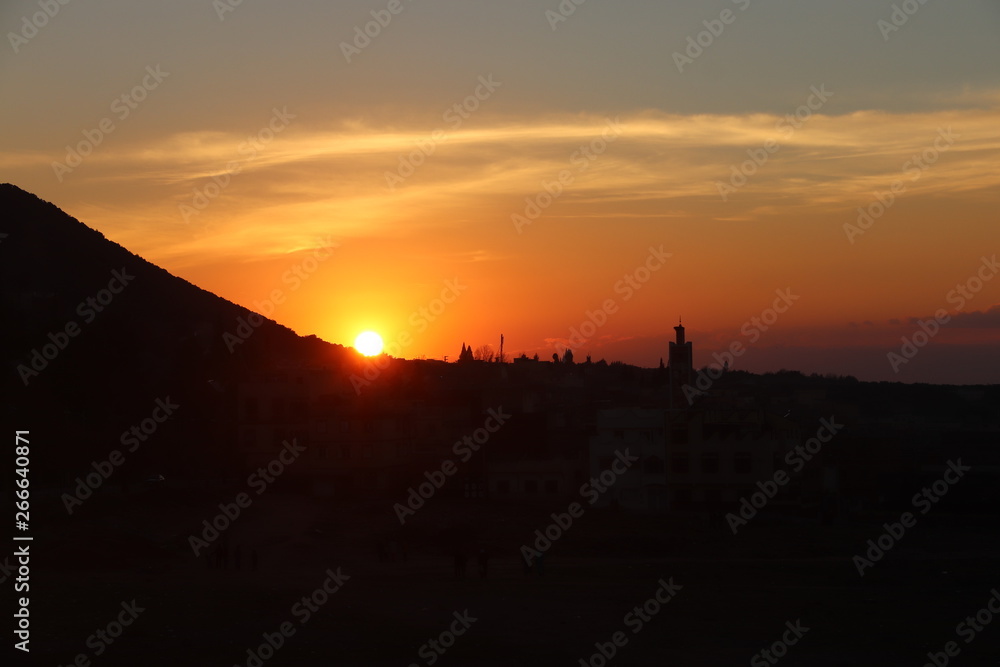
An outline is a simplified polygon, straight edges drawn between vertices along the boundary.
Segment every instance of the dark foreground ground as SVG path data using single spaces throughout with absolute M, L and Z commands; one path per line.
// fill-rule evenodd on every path
M 758 517 L 734 536 L 725 524 L 710 525 L 704 516 L 639 517 L 589 508 L 550 548 L 543 575 L 523 571 L 518 549 L 551 521 L 547 509 L 480 506 L 433 498 L 401 530 L 389 502 L 344 503 L 275 491 L 261 496 L 225 531 L 230 553 L 228 569 L 209 569 L 206 557 L 194 558 L 187 539 L 227 493 L 165 487 L 128 496 L 109 493 L 88 500 L 70 520 L 54 495 L 47 504 L 54 509 L 44 522 L 37 521 L 33 546 L 31 665 L 69 665 L 81 653 L 93 665 L 581 665 L 767 665 L 757 653 L 781 640 L 789 622 L 809 629 L 777 662 L 783 665 L 922 665 L 953 640 L 960 651 L 947 663 L 964 667 L 1000 664 L 1000 616 L 972 636 L 958 634 L 955 626 L 982 609 L 1000 583 L 1000 536 L 988 519 L 927 514 L 862 578 L 852 561 L 896 514 L 864 516 L 825 527 L 812 521 Z M 455 577 L 452 555 L 455 543 L 491 550 L 488 577 L 480 578 L 474 557 L 462 578 Z M 306 621 L 296 602 L 316 591 L 337 568 L 347 579 Z M 110 646 L 89 636 L 116 620 L 124 604 L 133 601 L 143 610 Z M 680 586 L 673 598 L 641 624 L 627 614 L 653 597 L 662 579 Z M 258 662 L 247 655 L 287 621 L 295 631 L 269 659 Z M 442 654 L 424 646 L 466 612 L 474 621 Z M 607 645 L 618 631 L 621 645 L 606 664 L 594 644 Z M 376 544 L 395 542 L 399 558 L 380 561 Z M 249 566 L 254 549 L 259 556 L 256 572 Z M 240 545 L 240 569 L 235 568 L 235 546 Z

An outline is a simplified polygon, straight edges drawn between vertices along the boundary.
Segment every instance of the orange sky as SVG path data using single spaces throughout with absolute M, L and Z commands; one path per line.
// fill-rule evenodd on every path
M 731 86 L 704 93 L 698 108 L 648 102 L 639 86 L 576 104 L 573 95 L 591 90 L 564 62 L 551 79 L 566 89 L 562 98 L 538 91 L 535 68 L 487 40 L 493 60 L 441 66 L 442 80 L 428 76 L 436 55 L 421 50 L 411 83 L 399 85 L 388 55 L 403 47 L 388 31 L 353 63 L 310 61 L 306 68 L 331 67 L 338 89 L 317 94 L 276 50 L 256 85 L 232 62 L 201 59 L 205 69 L 230 68 L 211 85 L 190 54 L 160 43 L 110 80 L 95 76 L 104 55 L 86 55 L 92 91 L 74 81 L 69 92 L 85 103 L 39 113 L 29 98 L 11 102 L 4 131 L 0 176 L 54 203 L 117 242 L 189 281 L 250 308 L 279 288 L 287 298 L 270 316 L 299 332 L 350 345 L 359 331 L 372 328 L 390 342 L 406 332 L 414 339 L 401 356 L 456 357 L 462 343 L 495 345 L 505 333 L 507 353 L 551 355 L 610 298 L 615 311 L 575 352 L 651 366 L 664 356 L 678 317 L 683 315 L 700 364 L 711 361 L 708 352 L 746 338 L 740 327 L 772 305 L 777 289 L 800 296 L 753 345 L 816 349 L 812 370 L 829 371 L 822 361 L 827 348 L 892 348 L 939 307 L 959 315 L 947 295 L 998 250 L 997 175 L 1000 164 L 1000 90 L 973 77 L 957 90 L 943 73 L 934 87 L 907 81 L 861 86 L 849 71 L 869 72 L 880 61 L 841 63 L 828 51 L 814 57 L 808 76 L 775 70 L 780 85 L 759 73 L 759 87 L 773 87 L 764 103 L 747 83 L 718 70 L 718 60 L 758 30 L 771 30 L 748 8 L 743 31 L 679 75 L 669 56 L 699 24 L 692 8 L 690 20 L 661 51 L 664 87 L 679 94 L 699 78 L 722 77 Z M 44 82 L 61 47 L 54 36 L 85 19 L 67 9 L 52 26 L 4 61 L 5 86 L 24 86 L 32 72 Z M 998 344 L 1000 280 L 989 282 L 962 309 L 985 313 L 943 331 L 936 344 Z M 262 18 L 246 5 L 231 17 L 191 16 L 192 31 L 208 35 L 201 53 L 219 58 Z M 586 59 L 586 30 L 630 25 L 595 8 L 550 37 Z M 872 17 L 862 26 L 871 54 L 892 66 L 918 46 L 905 34 L 882 41 Z M 157 62 L 168 73 L 128 115 L 108 102 L 139 83 Z M 70 171 L 53 166 L 97 128 L 104 117 L 115 127 Z M 897 183 L 892 205 L 862 233 L 845 228 Z M 660 247 L 671 256 L 637 290 L 621 286 Z M 527 205 L 562 177 L 560 194 L 527 225 Z M 762 163 L 743 168 L 747 183 L 720 196 L 720 184 L 753 155 Z M 843 369 L 873 379 L 895 379 L 887 365 Z M 434 300 L 455 280 L 465 288 L 439 314 Z M 414 4 L 411 28 L 396 31 L 402 43 L 425 28 Z M 535 63 L 555 62 L 557 45 L 545 43 Z M 328 258 L 311 265 L 316 247 L 335 246 Z M 615 62 L 594 63 L 595 81 Z M 4 11 L 6 24 L 21 20 L 17 9 Z M 766 62 L 772 53 L 758 44 L 756 59 Z M 796 128 L 781 119 L 799 111 Z M 549 40 L 545 22 L 531 29 Z M 61 93 L 47 89 L 35 103 Z M 246 55 L 263 68 L 263 54 Z

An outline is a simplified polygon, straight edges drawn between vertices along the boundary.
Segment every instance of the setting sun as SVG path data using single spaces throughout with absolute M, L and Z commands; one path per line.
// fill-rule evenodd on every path
M 366 331 L 359 334 L 355 339 L 354 346 L 360 353 L 366 356 L 374 356 L 380 354 L 383 349 L 383 341 L 380 335 L 371 331 Z

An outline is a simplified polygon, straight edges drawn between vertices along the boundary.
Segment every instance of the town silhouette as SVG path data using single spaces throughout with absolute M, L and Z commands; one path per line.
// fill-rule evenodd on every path
M 519 344 L 497 331 L 496 344 L 456 339 L 450 361 L 370 355 L 293 331 L 166 272 L 13 184 L 2 186 L 0 204 L 6 219 L 0 244 L 6 365 L 5 422 L 31 428 L 17 438 L 30 447 L 34 564 L 41 574 L 29 611 L 39 624 L 30 646 L 52 664 L 229 664 L 248 665 L 515 664 L 773 664 L 787 653 L 789 664 L 943 664 L 982 632 L 977 648 L 1000 636 L 977 612 L 1000 598 L 996 592 L 1000 385 L 892 384 L 782 370 L 760 374 L 739 370 L 727 360 L 696 368 L 697 345 L 675 314 L 664 315 L 661 363 L 646 369 L 564 348 L 546 358 L 514 352 Z M 85 591 L 93 612 L 79 620 L 67 605 Z M 962 665 L 993 664 L 969 648 Z

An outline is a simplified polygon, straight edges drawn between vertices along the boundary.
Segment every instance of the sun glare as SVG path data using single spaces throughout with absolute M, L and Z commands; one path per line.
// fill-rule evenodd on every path
M 380 354 L 383 349 L 383 340 L 377 333 L 370 331 L 366 331 L 359 334 L 355 339 L 354 346 L 360 353 L 366 356 L 374 356 Z

